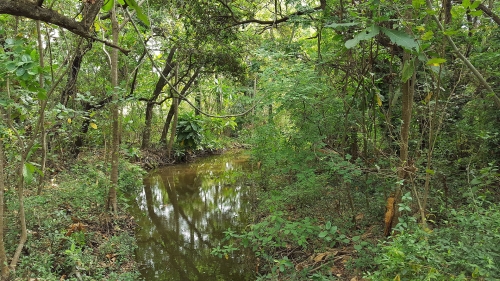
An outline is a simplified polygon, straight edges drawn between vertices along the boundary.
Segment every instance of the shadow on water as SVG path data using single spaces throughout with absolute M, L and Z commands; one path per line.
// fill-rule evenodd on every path
M 250 216 L 250 206 L 249 201 L 251 190 L 242 174 L 250 169 L 245 157 L 241 154 L 230 153 L 204 158 L 192 163 L 161 168 L 145 176 L 143 189 L 136 197 L 135 203 L 130 210 L 136 218 L 138 225 L 136 236 L 138 247 L 135 258 L 141 266 L 141 274 L 145 280 L 199 280 L 208 281 L 215 280 L 240 281 L 253 280 L 253 273 L 247 265 L 251 262 L 247 255 L 240 253 L 227 257 L 219 258 L 211 254 L 211 250 L 224 238 L 224 231 L 228 229 L 238 230 L 245 226 Z

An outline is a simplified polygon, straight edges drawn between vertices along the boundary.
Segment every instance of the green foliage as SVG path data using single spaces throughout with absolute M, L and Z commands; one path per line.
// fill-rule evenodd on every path
M 139 275 L 135 268 L 134 262 L 135 240 L 131 233 L 126 229 L 128 221 L 123 221 L 124 214 L 120 215 L 123 219 L 117 219 L 108 225 L 102 220 L 107 184 L 110 178 L 105 173 L 104 164 L 89 156 L 83 156 L 80 163 L 54 177 L 51 185 L 39 196 L 29 196 L 25 198 L 26 216 L 28 232 L 28 241 L 24 247 L 30 255 L 23 255 L 15 273 L 15 278 L 37 278 L 47 280 L 59 280 L 63 274 L 69 278 L 85 280 L 137 280 Z M 137 187 L 142 185 L 142 169 L 127 163 L 121 162 L 119 190 L 123 193 L 135 191 Z M 9 220 L 9 222 L 13 227 L 7 230 L 5 240 L 8 251 L 12 251 L 16 248 L 17 238 L 16 234 L 17 223 Z M 15 193 L 7 192 L 7 201 L 13 210 L 18 208 Z M 83 230 L 69 231 L 75 227 L 74 220 L 81 221 Z M 122 211 L 127 206 L 122 205 Z
M 230 255 L 241 247 L 251 249 L 256 257 L 258 257 L 265 273 L 257 280 L 276 280 L 277 276 L 285 274 L 292 276 L 295 275 L 294 263 L 286 255 L 277 257 L 284 249 L 295 249 L 299 248 L 305 251 L 318 243 L 323 243 L 328 246 L 345 245 L 353 242 L 357 245 L 367 245 L 361 241 L 359 236 L 349 238 L 339 230 L 339 228 L 328 221 L 325 225 L 318 226 L 316 221 L 307 217 L 301 220 L 293 221 L 285 219 L 286 213 L 277 210 L 259 222 L 250 226 L 249 230 L 239 234 L 229 229 L 225 232 L 226 236 L 225 241 L 230 244 L 216 247 L 212 249 L 212 254 L 221 257 Z M 321 274 L 317 273 L 312 276 L 313 280 L 330 280 Z M 303 273 L 307 275 L 307 269 Z
M 409 225 L 408 231 L 403 231 L 392 240 L 381 245 L 381 253 L 375 258 L 375 262 L 378 266 L 378 270 L 369 274 L 370 280 L 392 280 L 396 278 L 403 280 L 497 280 L 500 276 L 500 269 L 498 265 L 500 261 L 500 252 L 497 246 L 500 241 L 500 236 L 498 232 L 500 228 L 500 206 L 495 203 L 486 207 L 477 207 L 473 209 L 452 210 L 450 220 L 445 220 L 443 225 L 431 231 L 425 231 L 415 224 Z
M 235 117 L 231 118 L 208 118 L 203 121 L 203 136 L 201 146 L 206 150 L 215 150 L 225 148 L 231 141 L 229 138 L 230 134 L 236 129 L 238 124 L 235 121 Z
M 182 148 L 191 149 L 195 149 L 199 147 L 203 138 L 203 123 L 201 118 L 195 115 L 191 111 L 191 113 L 182 114 L 179 118 L 177 126 L 176 139 L 177 144 Z
M 119 174 L 118 188 L 124 198 L 123 199 L 127 197 L 131 194 L 135 193 L 141 189 L 143 185 L 142 180 L 143 182 L 143 175 L 147 172 L 139 166 L 130 163 L 125 161 L 120 161 L 119 166 L 120 173 Z
M 137 15 L 137 16 L 142 22 L 148 26 L 150 25 L 149 19 L 142 9 L 137 3 L 135 0 L 117 0 L 118 4 L 123 5 L 127 4 L 127 6 L 131 7 L 136 11 Z M 114 0 L 106 0 L 102 8 L 103 10 L 107 12 L 111 10 L 114 4 Z
M 395 44 L 403 47 L 409 50 L 418 50 L 418 43 L 411 36 L 404 32 L 400 31 L 372 25 L 356 34 L 353 39 L 348 40 L 345 44 L 345 47 L 349 49 L 354 47 L 360 43 L 360 41 L 367 40 L 372 38 L 376 36 L 381 32 L 389 37 L 390 40 Z

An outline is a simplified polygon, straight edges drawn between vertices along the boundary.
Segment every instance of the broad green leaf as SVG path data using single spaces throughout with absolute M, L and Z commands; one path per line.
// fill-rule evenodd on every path
M 412 0 L 412 6 L 416 9 L 420 8 L 421 6 L 425 6 L 425 0 Z
M 451 36 L 455 35 L 459 32 L 456 30 L 446 30 L 448 31 L 444 31 L 443 34 Z
M 361 41 L 370 39 L 379 34 L 380 30 L 381 29 L 377 26 L 373 25 L 363 30 L 354 36 L 354 38 L 349 40 L 345 43 L 346 48 L 350 49 L 357 45 Z
M 46 91 L 43 89 L 42 89 L 37 92 L 37 96 L 39 100 L 46 100 L 47 98 Z
M 40 172 L 33 164 L 29 162 L 25 162 L 23 168 L 23 176 L 25 180 L 28 184 L 32 182 L 34 172 Z
M 402 78 L 402 82 L 407 82 L 412 76 L 415 70 L 414 63 L 413 59 L 409 61 L 406 61 L 403 68 Z
M 477 8 L 481 3 L 481 1 L 474 1 L 470 6 L 470 10 L 472 10 L 477 9 Z
M 477 179 L 479 178 L 475 178 L 471 180 L 470 184 L 475 185 L 477 185 L 481 183 L 481 180 Z
M 332 225 L 330 221 L 328 221 L 325 226 L 325 229 L 330 229 Z
M 117 0 L 120 5 L 125 5 L 125 4 L 124 0 Z
M 147 16 L 143 11 L 138 5 L 135 0 L 125 0 L 126 3 L 136 11 L 137 15 L 137 16 L 142 22 L 148 26 L 150 26 L 149 18 Z
M 435 173 L 435 171 L 431 169 L 426 169 L 426 173 L 431 174 L 429 175 L 434 175 Z
M 340 27 L 347 27 L 359 25 L 361 23 L 356 22 L 353 22 L 349 23 L 333 23 L 325 25 L 325 27 L 337 28 Z
M 406 33 L 401 31 L 384 28 L 380 28 L 383 33 L 389 37 L 392 42 L 406 49 L 411 50 L 417 50 L 418 46 L 418 45 L 415 39 Z
M 323 232 L 320 232 L 318 236 L 319 238 L 323 238 L 327 236 L 328 234 L 329 233 L 325 231 L 321 231 Z
M 465 8 L 469 8 L 471 4 L 470 0 L 463 0 L 462 2 L 462 6 Z
M 17 69 L 16 72 L 16 76 L 20 77 L 21 76 L 25 73 L 25 69 L 21 67 Z
M 434 36 L 434 33 L 432 31 L 428 31 L 424 33 L 421 37 L 421 39 L 427 41 L 427 40 L 431 40 Z
M 12 62 L 8 62 L 6 65 L 6 67 L 7 71 L 11 72 L 15 70 L 17 67 L 15 63 L 16 62 L 10 61 Z
M 477 16 L 481 16 L 483 13 L 483 11 L 481 10 L 474 10 L 476 11 L 472 11 L 471 10 L 470 15 L 475 17 Z
M 113 6 L 114 2 L 114 0 L 105 0 L 105 2 L 102 8 L 103 10 L 107 12 L 111 10 Z
M 432 58 L 428 60 L 426 64 L 432 66 L 439 66 L 447 61 L 445 60 L 447 59 L 441 58 Z

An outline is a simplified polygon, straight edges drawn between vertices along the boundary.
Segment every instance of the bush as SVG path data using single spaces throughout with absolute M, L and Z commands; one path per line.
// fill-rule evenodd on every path
M 378 270 L 366 276 L 372 280 L 499 280 L 500 276 L 500 229 L 500 205 L 493 205 L 486 207 L 472 205 L 474 209 L 451 210 L 453 217 L 441 227 L 432 231 L 425 231 L 416 225 L 412 225 L 410 232 L 402 232 L 391 241 L 381 245 L 381 252 L 374 261 L 378 264 Z

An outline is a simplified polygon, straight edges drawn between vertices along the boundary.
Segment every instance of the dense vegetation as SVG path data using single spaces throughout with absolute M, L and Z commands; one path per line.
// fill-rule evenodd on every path
M 135 280 L 137 273 L 133 260 L 133 222 L 126 214 L 126 195 L 140 185 L 141 170 L 129 162 L 149 168 L 188 160 L 204 152 L 218 151 L 238 143 L 248 148 L 259 170 L 252 177 L 260 192 L 256 220 L 243 234 L 227 230 L 226 243 L 212 250 L 215 255 L 228 255 L 241 248 L 249 248 L 256 254 L 256 280 L 498 280 L 500 276 L 500 207 L 498 162 L 500 155 L 499 40 L 500 6 L 493 1 L 404 1 L 192 0 L 82 0 L 0 0 L 0 252 L 1 280 L 24 278 L 92 280 L 108 279 Z

